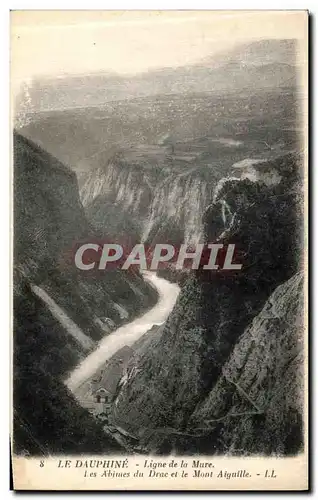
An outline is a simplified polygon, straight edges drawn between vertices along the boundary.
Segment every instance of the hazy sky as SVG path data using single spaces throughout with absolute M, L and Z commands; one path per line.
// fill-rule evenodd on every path
M 306 36 L 305 30 L 306 20 L 305 13 L 294 11 L 285 12 L 229 11 L 180 11 L 151 12 L 117 11 L 16 11 L 11 14 L 11 55 L 12 81 L 13 85 L 31 77 L 41 75 L 57 75 L 103 71 L 123 73 L 143 72 L 153 68 L 182 65 L 195 62 L 216 52 L 227 50 L 240 41 L 264 38 L 302 38 Z

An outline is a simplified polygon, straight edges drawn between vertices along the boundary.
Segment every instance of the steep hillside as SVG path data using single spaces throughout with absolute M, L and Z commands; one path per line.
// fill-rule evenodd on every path
M 214 201 L 204 214 L 205 240 L 236 244 L 243 267 L 241 271 L 216 272 L 200 269 L 189 277 L 166 324 L 160 328 L 149 347 L 139 349 L 128 370 L 128 377 L 117 398 L 113 413 L 116 422 L 142 438 L 146 443 L 149 435 L 156 436 L 172 429 L 184 433 L 197 406 L 204 401 L 220 377 L 224 364 L 252 319 L 259 314 L 268 298 L 278 285 L 291 278 L 298 270 L 302 242 L 300 236 L 302 216 L 302 198 L 297 199 L 296 191 L 301 194 L 301 157 L 291 155 L 280 159 L 270 165 L 284 176 L 281 184 L 272 186 L 245 180 L 230 179 L 221 183 Z M 225 203 L 229 209 L 230 216 L 225 222 L 220 213 Z M 155 447 L 156 452 L 160 449 L 160 438 Z
M 217 450 L 233 454 L 237 454 L 244 450 L 246 454 L 292 454 L 300 451 L 303 441 L 304 374 L 303 329 L 304 324 L 303 311 L 304 305 L 303 298 L 304 286 L 302 273 L 298 273 L 274 291 L 259 314 L 245 331 L 227 363 L 222 369 L 222 373 L 213 389 L 203 403 L 198 406 L 191 417 L 189 424 L 189 429 L 209 427 L 213 432 L 213 425 L 221 421 L 223 425 L 220 434 L 223 450 Z
M 103 275 L 79 273 L 72 260 L 74 246 L 82 240 L 98 239 L 86 219 L 79 197 L 76 175 L 58 161 L 19 134 L 14 134 L 14 367 L 15 449 L 20 453 L 49 453 L 54 451 L 77 452 L 102 451 L 106 452 L 119 448 L 113 443 L 104 437 L 104 433 L 94 423 L 88 413 L 81 409 L 62 383 L 68 373 L 97 341 L 126 319 L 133 316 L 156 302 L 156 292 L 136 273 L 122 273 L 116 270 Z M 126 311 L 124 319 L 122 310 Z
M 15 453 L 29 456 L 36 455 L 67 454 L 104 453 L 122 453 L 116 442 L 106 436 L 102 429 L 85 409 L 80 407 L 70 391 L 65 386 L 63 381 L 68 370 L 75 365 L 84 353 L 55 319 L 41 301 L 31 293 L 29 286 L 25 284 L 22 292 L 14 297 L 13 399 L 13 449 Z
M 220 179 L 232 172 L 232 166 L 244 160 L 253 159 L 274 159 L 297 148 L 299 139 L 297 130 L 301 97 L 290 88 L 220 95 L 214 92 L 195 94 L 170 94 L 108 103 L 99 108 L 89 108 L 34 114 L 30 123 L 22 129 L 22 133 L 39 144 L 73 169 L 77 174 L 82 200 L 88 220 L 102 235 L 106 233 L 124 240 L 127 236 L 133 242 L 142 238 L 152 242 L 169 239 L 179 240 L 198 240 L 202 234 L 201 220 L 203 211 L 212 200 L 211 194 Z
M 176 155 L 172 158 L 167 152 L 165 148 L 152 147 L 153 157 L 148 157 L 149 148 L 141 148 L 138 157 L 133 149 L 115 157 L 89 174 L 81 189 L 81 196 L 88 217 L 92 224 L 101 231 L 108 231 L 108 219 L 113 226 L 113 233 L 117 236 L 117 240 L 125 240 L 129 234 L 133 241 L 141 240 L 152 244 L 156 242 L 165 243 L 169 241 L 179 244 L 184 241 L 198 241 L 202 235 L 201 214 L 212 198 L 212 193 L 217 181 L 217 172 L 203 165 L 193 156 L 187 162 Z
M 99 339 L 105 334 L 104 327 L 99 326 L 104 318 L 108 318 L 116 324 L 120 324 L 121 318 L 118 312 L 118 306 L 126 308 L 129 317 L 154 304 L 156 297 L 154 290 L 136 273 L 125 273 L 114 270 L 104 273 L 79 271 L 74 264 L 74 251 L 81 242 L 103 241 L 102 235 L 94 230 L 88 223 L 79 197 L 77 181 L 74 173 L 54 158 L 20 135 L 15 135 L 15 180 L 14 184 L 15 196 L 15 230 L 14 263 L 16 278 L 14 286 L 18 287 L 20 278 L 25 278 L 34 284 L 43 286 L 52 296 L 60 306 L 64 307 L 72 319 L 82 327 L 93 339 Z

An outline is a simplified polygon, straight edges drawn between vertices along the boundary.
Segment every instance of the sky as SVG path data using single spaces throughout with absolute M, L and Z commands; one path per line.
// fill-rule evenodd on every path
M 252 40 L 263 38 L 306 38 L 306 16 L 304 11 L 146 11 L 12 11 L 11 16 L 11 79 L 13 86 L 37 76 L 57 76 L 106 71 L 122 74 L 134 74 L 162 67 L 174 67 L 196 62 L 218 52 L 230 49 L 241 41 Z

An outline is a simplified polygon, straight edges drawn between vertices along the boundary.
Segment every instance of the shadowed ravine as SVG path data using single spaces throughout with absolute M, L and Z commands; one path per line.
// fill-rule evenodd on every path
M 153 273 L 145 272 L 143 275 L 145 280 L 147 281 L 157 289 L 159 295 L 159 299 L 156 305 L 144 314 L 133 321 L 120 327 L 109 335 L 102 339 L 96 350 L 86 357 L 75 369 L 67 380 L 66 385 L 74 392 L 79 385 L 83 383 L 90 377 L 111 357 L 121 348 L 126 345 L 130 346 L 155 325 L 159 325 L 164 322 L 173 308 L 179 293 L 179 286 L 169 282 Z

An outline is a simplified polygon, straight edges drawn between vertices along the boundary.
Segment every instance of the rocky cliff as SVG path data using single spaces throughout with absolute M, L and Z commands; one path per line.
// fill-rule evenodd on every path
M 202 236 L 202 213 L 211 200 L 213 191 L 219 174 L 198 161 L 193 157 L 186 161 L 184 156 L 170 155 L 166 148 L 153 146 L 147 147 L 134 148 L 115 155 L 112 159 L 99 157 L 98 163 L 102 165 L 91 171 L 81 189 L 81 197 L 89 220 L 101 231 L 109 231 L 108 227 L 110 223 L 115 241 L 134 242 L 142 240 L 150 244 L 168 242 L 179 244 L 184 241 L 191 242 L 199 241 Z
M 304 374 L 303 369 L 304 365 L 303 336 L 304 320 L 303 312 L 304 304 L 304 285 L 302 273 L 297 273 L 288 281 L 276 288 L 261 311 L 247 328 L 223 368 L 217 383 L 203 403 L 199 404 L 192 415 L 188 427 L 193 430 L 197 428 L 206 428 L 207 434 L 213 433 L 213 426 L 217 427 L 222 424 L 218 432 L 220 451 L 232 454 L 244 453 L 249 454 L 291 454 L 299 452 L 303 443 Z
M 33 294 L 28 285 L 24 284 L 19 293 L 14 298 L 14 319 L 13 328 L 14 334 L 13 357 L 13 449 L 16 454 L 28 456 L 49 456 L 53 454 L 114 453 L 122 453 L 116 442 L 106 436 L 101 426 L 96 423 L 89 413 L 80 406 L 63 382 L 65 375 L 78 361 L 83 354 L 76 342 L 71 339 L 68 333 L 54 317 L 40 299 Z
M 254 318 L 260 313 L 266 302 L 277 286 L 291 278 L 298 270 L 301 260 L 301 223 L 302 219 L 301 178 L 301 156 L 288 155 L 269 164 L 284 178 L 279 185 L 268 185 L 262 182 L 255 183 L 250 180 L 229 179 L 219 185 L 213 203 L 208 207 L 203 218 L 206 242 L 216 241 L 226 243 L 235 243 L 242 266 L 242 271 L 208 271 L 201 269 L 191 275 L 182 290 L 175 307 L 165 325 L 161 327 L 148 348 L 140 347 L 128 370 L 128 376 L 118 395 L 113 411 L 115 421 L 136 434 L 145 442 L 152 436 L 158 436 L 162 432 L 186 432 L 192 421 L 192 416 L 209 395 L 222 374 L 222 369 L 245 330 Z M 153 446 L 158 452 L 162 443 L 158 440 Z M 227 208 L 227 218 L 223 211 L 224 204 Z
M 232 166 L 244 161 L 270 159 L 294 150 L 298 147 L 298 128 L 303 98 L 292 86 L 287 88 L 255 89 L 248 91 L 238 88 L 233 92 L 221 92 L 211 91 L 212 85 L 207 92 L 186 92 L 185 86 L 182 93 L 165 92 L 160 94 L 108 102 L 104 101 L 98 106 L 38 112 L 31 113 L 21 132 L 75 171 L 79 181 L 81 197 L 88 220 L 99 231 L 129 244 L 141 239 L 148 243 L 196 241 L 203 236 L 202 215 L 205 209 L 212 201 L 212 194 L 218 181 L 232 171 Z M 229 66 L 227 80 L 231 80 L 234 72 L 245 71 L 245 67 L 235 64 L 235 71 Z M 174 74 L 169 76 L 171 83 L 178 77 Z M 96 97 L 96 85 L 91 94 Z M 254 70 L 262 72 L 262 66 Z
M 138 273 L 127 273 L 114 270 L 104 273 L 79 271 L 74 264 L 75 249 L 82 242 L 90 242 L 103 241 L 102 235 L 96 231 L 87 220 L 79 196 L 76 175 L 60 162 L 27 139 L 17 133 L 15 137 L 15 180 L 14 184 L 15 208 L 15 243 L 14 250 L 15 286 L 17 290 L 21 279 L 43 286 L 61 306 L 65 308 L 70 317 L 82 327 L 92 338 L 99 340 L 107 331 L 107 325 L 102 325 L 103 319 L 108 318 L 113 326 L 122 322 L 122 315 L 117 311 L 124 310 L 126 318 L 131 317 L 155 303 L 156 293 L 141 277 Z
M 80 408 L 62 383 L 67 374 L 84 355 L 89 347 L 119 324 L 155 303 L 157 294 L 142 278 L 138 273 L 122 273 L 116 270 L 105 275 L 80 273 L 72 260 L 74 246 L 83 239 L 87 241 L 98 237 L 87 221 L 79 197 L 76 175 L 56 159 L 19 134 L 14 134 L 14 366 L 15 447 L 18 452 L 47 453 L 53 451 L 78 452 L 115 450 L 117 446 L 107 439 L 88 414 Z

